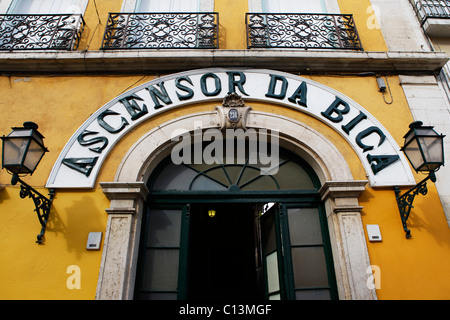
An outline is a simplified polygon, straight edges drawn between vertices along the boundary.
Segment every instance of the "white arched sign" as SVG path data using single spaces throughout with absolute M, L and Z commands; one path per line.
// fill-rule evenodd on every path
M 396 142 L 389 133 L 373 116 L 357 103 L 340 93 L 314 81 L 290 74 L 271 70 L 245 69 L 220 69 L 216 68 L 189 71 L 158 78 L 126 92 L 105 105 L 87 119 L 66 144 L 55 164 L 47 182 L 47 188 L 90 188 L 94 187 L 98 173 L 105 158 L 117 142 L 137 125 L 160 113 L 183 106 L 208 101 L 222 101 L 227 94 L 234 92 L 242 96 L 245 101 L 262 101 L 287 106 L 315 117 L 331 127 L 345 138 L 358 155 L 365 169 L 371 186 L 377 187 L 388 186 L 413 185 L 415 181 L 407 161 Z M 278 130 L 282 133 L 284 128 L 269 128 Z

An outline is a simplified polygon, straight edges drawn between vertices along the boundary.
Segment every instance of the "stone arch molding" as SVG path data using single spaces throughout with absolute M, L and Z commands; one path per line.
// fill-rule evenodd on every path
M 247 120 L 246 127 L 256 129 L 268 129 L 269 135 L 271 130 L 276 131 L 279 136 L 280 146 L 291 150 L 303 158 L 315 171 L 323 185 L 328 181 L 351 181 L 353 177 L 345 159 L 333 144 L 317 131 L 299 122 L 286 117 L 264 112 L 250 111 Z M 194 124 L 202 124 L 201 129 L 205 130 L 215 128 L 220 121 L 220 115 L 215 111 L 210 111 L 184 116 L 165 123 L 150 131 L 134 144 L 124 157 L 116 173 L 115 182 L 127 182 L 131 181 L 146 182 L 156 165 L 164 158 L 170 154 L 172 147 L 177 141 L 171 139 L 173 132 L 180 131 L 186 132 L 195 130 Z
M 221 101 L 227 93 L 238 93 L 249 104 L 253 101 L 262 101 L 285 106 L 310 115 L 327 124 L 346 139 L 358 155 L 365 170 L 371 186 L 391 186 L 412 185 L 415 181 L 406 159 L 395 141 L 387 130 L 364 108 L 346 96 L 317 82 L 287 73 L 272 70 L 215 68 L 188 71 L 159 78 L 139 86 L 120 95 L 99 109 L 88 118 L 69 140 L 54 165 L 46 185 L 49 188 L 93 188 L 103 162 L 118 141 L 136 126 L 156 115 L 177 108 L 192 104 L 210 101 Z
M 280 145 L 295 152 L 308 162 L 316 172 L 321 182 L 320 194 L 324 202 L 330 233 L 338 290 L 340 299 L 376 299 L 376 293 L 370 279 L 372 272 L 360 214 L 362 209 L 358 202 L 358 197 L 365 189 L 366 181 L 355 181 L 346 160 L 333 144 L 317 131 L 297 121 L 281 116 L 265 112 L 249 111 L 246 127 L 258 129 L 282 128 L 279 134 Z M 106 196 L 111 200 L 110 207 L 106 210 L 109 214 L 105 235 L 97 290 L 96 299 L 132 299 L 133 295 L 142 217 L 146 200 L 149 195 L 146 185 L 149 176 L 157 164 L 171 152 L 172 147 L 171 133 L 176 130 L 191 128 L 193 123 L 203 123 L 202 129 L 216 128 L 219 116 L 214 110 L 185 116 L 167 122 L 150 131 L 132 146 L 119 165 L 113 182 L 100 182 Z

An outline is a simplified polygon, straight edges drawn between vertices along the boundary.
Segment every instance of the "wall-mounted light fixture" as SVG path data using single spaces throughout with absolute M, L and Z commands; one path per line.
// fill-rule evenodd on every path
M 52 203 L 55 193 L 53 189 L 50 188 L 49 199 L 20 179 L 20 176 L 24 176 L 28 174 L 32 175 L 43 156 L 48 151 L 43 142 L 44 136 L 38 132 L 38 125 L 32 122 L 25 122 L 22 127 L 13 127 L 11 133 L 6 136 L 1 137 L 3 142 L 2 151 L 2 168 L 5 168 L 12 176 L 11 184 L 15 185 L 20 181 L 20 198 L 30 197 L 32 198 L 36 208 L 35 210 L 42 228 L 37 237 L 37 243 L 42 243 Z
M 215 217 L 216 213 L 216 211 L 214 210 L 209 210 L 208 212 L 208 216 L 212 218 Z
M 426 183 L 429 180 L 435 183 L 436 179 L 435 173 L 444 163 L 444 154 L 443 139 L 445 136 L 436 132 L 432 126 L 423 126 L 422 121 L 417 121 L 410 124 L 408 133 L 404 136 L 405 141 L 401 151 L 403 151 L 416 172 L 428 173 L 427 177 L 406 192 L 400 196 L 400 189 L 395 186 L 395 194 L 400 213 L 403 226 L 406 233 L 406 238 L 410 238 L 411 234 L 407 226 L 406 222 L 409 217 L 410 213 L 415 196 L 419 194 L 426 195 L 428 191 Z

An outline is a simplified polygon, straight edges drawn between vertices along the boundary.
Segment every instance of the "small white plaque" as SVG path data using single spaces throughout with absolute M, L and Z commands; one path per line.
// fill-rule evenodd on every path
M 366 225 L 369 241 L 373 242 L 382 241 L 381 233 L 380 230 L 379 225 L 375 224 L 373 225 Z
M 102 237 L 102 232 L 90 232 L 88 236 L 88 238 L 86 248 L 88 250 L 99 250 L 100 248 L 101 241 Z

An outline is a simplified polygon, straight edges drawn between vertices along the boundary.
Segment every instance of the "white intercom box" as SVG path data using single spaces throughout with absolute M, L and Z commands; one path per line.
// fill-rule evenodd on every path
M 88 250 L 99 250 L 100 248 L 101 241 L 102 237 L 102 232 L 90 232 L 88 236 L 88 238 L 86 248 Z
M 375 224 L 371 225 L 366 225 L 366 228 L 368 236 L 369 241 L 374 242 L 378 241 L 382 241 L 381 233 L 379 225 Z

